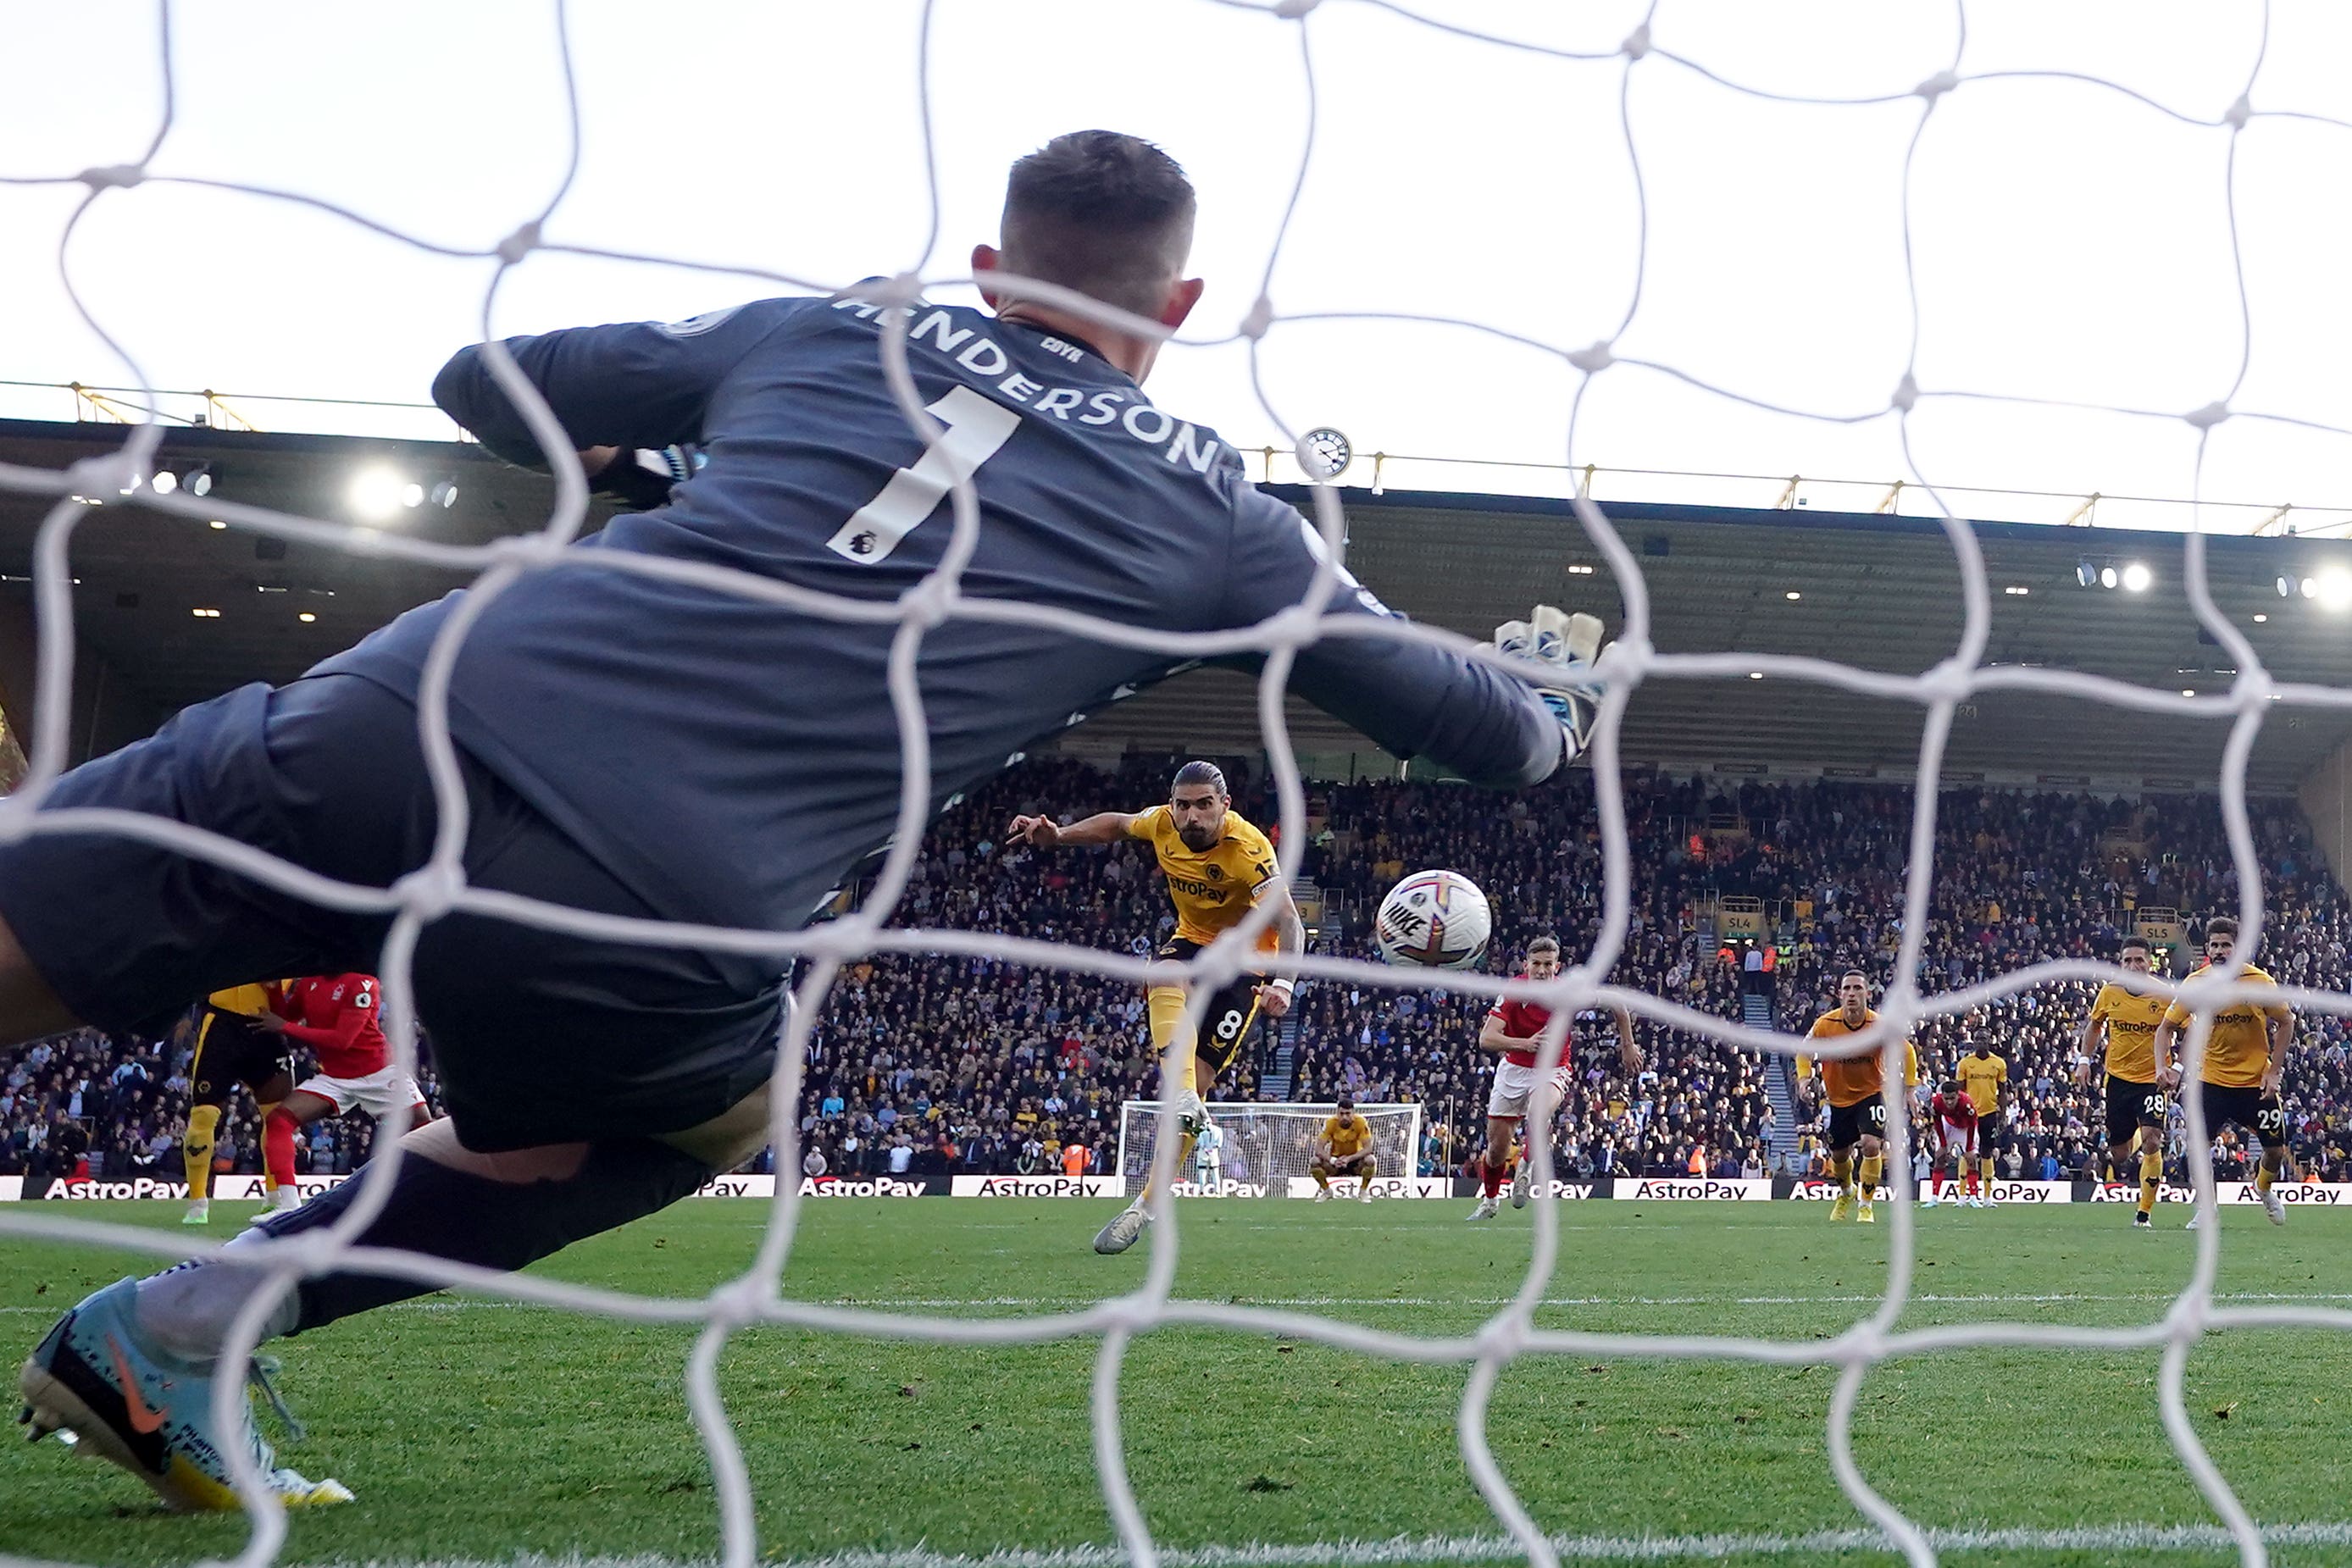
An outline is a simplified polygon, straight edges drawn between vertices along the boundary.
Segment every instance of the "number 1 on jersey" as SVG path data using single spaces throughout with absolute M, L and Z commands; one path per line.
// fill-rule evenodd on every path
M 901 540 L 927 519 L 959 480 L 968 480 L 1018 430 L 1021 415 L 966 387 L 957 385 L 926 409 L 945 426 L 943 434 L 913 466 L 899 468 L 875 498 L 858 510 L 827 542 L 830 549 L 855 563 L 876 564 L 888 557 Z

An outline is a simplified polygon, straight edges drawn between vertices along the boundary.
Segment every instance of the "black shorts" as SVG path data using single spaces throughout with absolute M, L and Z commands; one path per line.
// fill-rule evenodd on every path
M 1196 1064 L 1208 1068 L 1211 1078 L 1223 1074 L 1238 1058 L 1260 1009 L 1255 988 L 1262 983 L 1257 977 L 1244 973 L 1217 990 L 1204 1006 L 1195 1047 Z M 1156 956 L 1162 960 L 1189 961 L 1203 950 L 1202 945 L 1180 936 L 1162 944 Z M 1209 1084 L 1200 1085 L 1205 1098 Z
M 1992 1157 L 1996 1142 L 2003 1128 L 2003 1113 L 1999 1107 L 1990 1110 L 1980 1110 L 1978 1116 L 1974 1148 L 1979 1159 Z
M 1327 1156 L 1323 1163 L 1329 1174 L 1344 1176 L 1357 1174 L 1360 1167 L 1374 1157 L 1370 1150 L 1351 1155 Z
M 278 1074 L 291 1074 L 291 1058 L 283 1036 L 273 1034 L 243 1015 L 206 1006 L 204 1011 L 195 1054 L 190 1069 L 192 1103 L 225 1107 L 236 1085 L 243 1084 L 258 1098 L 263 1086 Z
M 1886 1108 L 1883 1095 L 1874 1095 L 1850 1106 L 1831 1106 L 1827 1143 L 1832 1149 L 1843 1149 L 1853 1146 L 1862 1136 L 1885 1137 L 1886 1126 Z
M 470 914 L 451 914 L 424 926 L 412 962 L 416 1002 L 457 1135 L 476 1150 L 678 1131 L 707 1121 L 758 1088 L 772 1074 L 782 1008 L 778 962 L 593 940 Z M 338 880 L 383 888 L 426 861 L 436 817 L 410 703 L 361 676 L 331 674 L 274 688 L 254 684 L 181 712 L 153 737 L 68 772 L 43 807 L 131 809 L 202 827 Z M 219 988 L 290 975 L 378 970 L 390 915 L 331 910 L 205 862 L 121 834 L 76 831 L 29 836 L 0 847 L 0 912 L 37 969 L 79 1019 L 111 1030 L 161 1033 L 189 1004 Z M 657 912 L 479 764 L 459 752 L 471 825 L 463 865 L 470 884 L 595 912 L 651 919 Z
M 2140 1127 L 2163 1127 L 2167 1113 L 2167 1096 L 2158 1084 L 2135 1082 L 2109 1074 L 2106 1079 L 2106 1135 L 2111 1146 L 2128 1144 Z
M 2253 1133 L 2264 1150 L 2282 1148 L 2285 1143 L 2283 1103 L 2278 1097 L 2263 1095 L 2258 1086 L 2227 1086 L 2202 1082 L 2200 1087 L 2208 1137 L 2217 1136 L 2225 1126 L 2234 1124 Z

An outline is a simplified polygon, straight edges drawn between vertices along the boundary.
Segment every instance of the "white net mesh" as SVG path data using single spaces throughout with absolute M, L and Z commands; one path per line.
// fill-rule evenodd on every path
M 545 569 L 584 522 L 586 482 L 554 417 L 503 352 L 490 352 L 500 384 L 528 413 L 558 476 L 554 513 L 540 532 L 475 549 L 440 546 L 226 502 L 140 491 L 132 500 L 193 527 L 217 517 L 236 529 L 478 572 L 467 606 L 449 619 L 427 671 L 419 719 L 441 812 L 429 865 L 389 889 L 334 883 L 226 839 L 128 812 L 32 810 L 65 766 L 73 633 L 68 552 L 83 495 L 116 496 L 151 469 L 161 430 L 136 426 L 118 453 L 61 471 L 0 466 L 0 487 L 56 499 L 39 536 L 36 566 L 42 664 L 29 778 L 0 810 L 0 834 L 101 831 L 166 845 L 329 907 L 395 915 L 379 966 L 392 1034 L 404 1067 L 415 1057 L 410 960 L 423 925 L 457 908 L 616 941 L 688 935 L 701 946 L 805 961 L 780 1061 L 774 1141 L 789 1169 L 806 1039 L 843 963 L 874 950 L 982 956 L 1139 981 L 1160 971 L 1122 955 L 971 933 L 887 927 L 921 841 L 931 775 L 915 663 L 929 628 L 960 616 L 1046 627 L 1182 656 L 1265 651 L 1259 709 L 1279 798 L 1285 873 L 1296 872 L 1305 802 L 1281 700 L 1294 650 L 1321 636 L 1413 638 L 1472 653 L 1530 678 L 1542 674 L 1434 628 L 1293 611 L 1237 632 L 1159 636 L 1018 602 L 964 598 L 958 584 L 980 521 L 970 483 L 953 487 L 953 543 L 941 568 L 900 605 L 852 601 L 700 564 L 599 551 L 571 569 L 639 572 L 754 599 L 789 613 L 899 623 L 889 678 L 906 763 L 896 843 L 862 912 L 806 935 L 662 928 L 469 889 L 459 867 L 467 804 L 446 727 L 446 688 L 457 648 L 482 610 L 521 574 Z M 614 1318 L 703 1324 L 687 1376 L 690 1407 L 713 1466 L 728 1568 L 747 1568 L 758 1556 L 747 1471 L 717 1388 L 716 1364 L 730 1333 L 755 1322 L 950 1343 L 1002 1344 L 1098 1334 L 1092 1411 L 1099 1480 L 1127 1561 L 1149 1568 L 1161 1559 L 1129 1482 L 1118 1400 L 1121 1360 L 1138 1333 L 1183 1323 L 1320 1343 L 1364 1354 L 1470 1367 L 1459 1414 L 1460 1447 L 1474 1483 L 1531 1563 L 1555 1568 L 1559 1555 L 1503 1478 L 1486 1441 L 1487 1402 L 1504 1368 L 1528 1355 L 1707 1358 L 1836 1367 L 1827 1437 L 1837 1482 L 1864 1517 L 1916 1564 L 1937 1560 L 1932 1541 L 1869 1485 L 1851 1446 L 1857 1395 L 1869 1370 L 1890 1358 L 1980 1344 L 2100 1350 L 2161 1346 L 2163 1423 L 2176 1451 L 2247 1564 L 2267 1562 L 2264 1539 L 2204 1450 L 2183 1407 L 2184 1366 L 2200 1336 L 2218 1326 L 2352 1328 L 2352 1312 L 2300 1305 L 2222 1308 L 2212 1294 L 2220 1248 L 2201 1108 L 2188 1097 L 2193 1169 L 2206 1214 L 2190 1281 L 2168 1312 L 2137 1328 L 1981 1323 L 1897 1330 L 1913 1283 L 1914 1221 L 1907 1203 L 1894 1207 L 1887 1287 L 1876 1308 L 1828 1341 L 1556 1332 L 1533 1325 L 1559 1253 L 1557 1209 L 1536 1207 L 1532 1256 L 1517 1296 L 1474 1333 L 1441 1339 L 1382 1333 L 1309 1313 L 1171 1299 L 1181 1228 L 1163 1208 L 1143 1284 L 1078 1312 L 977 1321 L 790 1302 L 778 1283 L 793 1241 L 798 1190 L 784 1182 L 753 1266 L 702 1301 L 644 1298 L 352 1248 L 391 1191 L 397 1149 L 373 1165 L 354 1207 L 332 1228 L 273 1244 L 274 1291 L 256 1297 L 232 1333 L 231 1359 L 247 1356 L 274 1297 L 302 1277 L 353 1262 L 423 1281 Z M 2024 690 L 2231 722 L 2220 785 L 2242 903 L 2242 958 L 2256 958 L 2265 910 L 2245 796 L 2246 758 L 2273 705 L 2351 706 L 2352 692 L 2277 681 L 2210 595 L 2202 535 L 2186 539 L 2186 588 L 2199 622 L 2236 662 L 2230 691 L 2191 697 L 2061 670 L 1987 665 L 1990 589 L 1976 539 L 1914 462 L 1910 479 L 1937 500 L 1964 583 L 1965 628 L 1949 658 L 1916 677 L 1874 673 L 1816 657 L 1656 652 L 1643 568 L 1598 505 L 1580 499 L 1575 515 L 1616 576 L 1626 614 L 1601 666 L 1610 684 L 1591 751 L 1605 849 L 1601 928 L 1589 954 L 1544 988 L 1465 974 L 1447 980 L 1459 992 L 1531 995 L 1555 1009 L 1545 1056 L 1556 1062 L 1565 1021 L 1579 1009 L 1612 1003 L 1658 1023 L 1770 1051 L 1789 1043 L 1605 981 L 1627 934 L 1630 870 L 1617 744 L 1628 701 L 1650 679 L 1745 679 L 1750 673 L 1918 704 L 1924 711 L 1901 951 L 1877 1031 L 1849 1049 L 1896 1051 L 1913 1022 L 2055 980 L 2124 977 L 2102 963 L 2049 962 L 1927 999 L 1915 988 L 1927 904 L 1938 770 L 1956 706 L 1981 692 Z M 1578 463 L 1577 422 L 1598 379 L 1630 366 L 1676 378 L 1705 393 L 1797 418 L 1840 423 L 1892 415 L 1910 446 L 1911 416 L 1932 400 L 1996 395 L 1920 386 L 1910 193 L 1912 168 L 1940 103 L 1992 78 L 2121 95 L 2168 126 L 2196 129 L 2224 148 L 2222 195 L 2236 256 L 2235 183 L 2263 60 L 2259 53 L 2235 103 L 2210 119 L 2183 112 L 2118 83 L 2066 71 L 1965 72 L 1960 55 L 1915 85 L 1848 99 L 1789 96 L 1728 82 L 1701 63 L 1654 46 L 1647 20 L 1613 49 L 1584 53 L 1537 47 L 1365 0 L 1395 20 L 1551 60 L 1622 95 L 1646 73 L 1677 68 L 1748 99 L 1824 106 L 1916 106 L 1899 209 L 1913 352 L 1882 406 L 1835 415 L 1793 408 L 1613 350 L 1641 312 L 1648 229 L 1630 234 L 1634 282 L 1617 331 L 1584 348 L 1518 340 L 1563 360 L 1578 378 L 1561 455 Z M 572 180 L 491 252 L 464 253 L 318 197 L 148 171 L 173 130 L 170 7 L 163 5 L 164 114 L 144 155 L 132 162 L 76 172 L 8 175 L 0 183 L 84 188 L 75 222 L 112 192 L 159 180 L 299 204 L 428 251 L 496 256 L 482 336 L 506 271 L 538 251 L 660 262 L 823 293 L 841 282 L 567 246 L 549 236 Z M 2285 420 L 2236 405 L 2251 359 L 2251 319 L 2240 268 L 2233 362 L 2191 413 L 2115 407 L 2114 413 L 2184 428 L 2200 486 L 2210 432 L 2225 420 Z M 1307 184 L 1314 150 L 1316 0 L 1221 1 L 1294 29 L 1308 115 L 1289 211 Z M 205 1249 L 149 1231 L 5 1215 L 0 1231 L 184 1257 Z M 253 1531 L 239 1562 L 257 1568 L 275 1560 L 286 1537 L 283 1509 L 246 1473 Z M 941 436 L 906 375 L 903 319 L 884 334 L 882 365 L 910 424 L 929 442 Z M 1286 966 L 1303 977 L 1393 988 L 1415 977 L 1355 961 L 1307 956 Z M 2199 1009 L 2188 1049 L 2193 1076 L 2215 1006 L 2247 988 L 2217 976 L 2179 988 Z M 1343 539 L 1339 497 L 1319 488 L 1313 517 L 1331 549 L 1308 601 L 1328 594 Z M 938 237 L 937 203 L 917 267 L 866 297 L 901 304 L 925 281 Z M 1254 929 L 1196 961 L 1202 992 L 1237 974 Z M 1150 326 L 1038 283 L 1034 297 L 1137 331 Z M 1243 324 L 1251 349 L 1286 319 L 1263 297 Z M 1444 314 L 1394 312 L 1386 318 L 1491 334 L 1493 326 Z M 2352 998 L 2289 988 L 2295 1008 L 2352 1013 Z M 85 308 L 84 318 L 146 385 L 137 358 Z M 1639 194 L 1641 169 L 1630 106 L 1621 122 Z M 1907 1160 L 1906 1119 L 1893 1118 L 1890 1166 Z M 243 1396 L 237 1379 L 221 1377 L 219 1419 Z M 1537 1176 L 1549 1179 L 1548 1140 L 1535 1140 Z M 1269 279 L 1288 228 L 1288 212 L 1266 262 Z
M 1190 1169 L 1179 1173 L 1179 1180 L 1220 1187 L 1222 1195 L 1281 1197 L 1299 1196 L 1294 1184 L 1307 1181 L 1318 1153 L 1317 1141 L 1337 1103 L 1265 1103 L 1211 1102 L 1207 1106 L 1214 1124 L 1213 1135 L 1204 1132 Z M 1379 1172 L 1391 1181 L 1414 1175 L 1417 1165 L 1421 1108 L 1418 1104 L 1363 1104 L 1355 1109 L 1370 1128 L 1369 1151 L 1375 1156 Z M 1157 1101 L 1132 1101 L 1122 1103 L 1117 1170 L 1130 1194 L 1140 1191 L 1157 1156 L 1160 1106 Z

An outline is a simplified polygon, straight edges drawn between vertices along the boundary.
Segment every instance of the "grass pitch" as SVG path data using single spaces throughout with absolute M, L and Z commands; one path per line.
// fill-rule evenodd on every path
M 719 1546 L 710 1475 L 681 1394 L 692 1333 L 444 1295 L 281 1343 L 282 1387 L 312 1432 L 284 1461 L 352 1486 L 356 1504 L 293 1517 L 289 1563 L 509 1562 L 524 1553 L 713 1559 Z M 755 1328 L 730 1343 L 721 1383 L 753 1477 L 761 1552 L 769 1557 L 1070 1548 L 1113 1539 L 1091 1462 L 1087 1406 L 1095 1339 L 1014 1348 L 949 1347 Z M 1475 1540 L 1389 1549 L 1390 1562 L 1508 1561 L 1499 1527 L 1467 1479 L 1454 1440 L 1465 1368 L 1399 1365 L 1315 1345 L 1201 1329 L 1160 1329 L 1130 1345 L 1121 1387 L 1130 1475 L 1157 1538 L 1167 1547 L 1293 1546 L 1451 1535 Z M 1857 1528 L 1824 1455 L 1829 1369 L 1530 1356 L 1504 1372 L 1489 1421 L 1496 1455 L 1536 1520 L 1577 1555 L 1633 1555 L 1641 1538 L 1752 1536 L 1734 1562 L 1895 1562 L 1817 1533 Z M 1866 1477 L 1916 1521 L 1943 1529 L 2010 1531 L 1964 1554 L 1968 1563 L 2096 1563 L 2147 1557 L 2146 1543 L 2091 1535 L 2063 1550 L 2056 1531 L 2212 1522 L 2158 1426 L 2158 1352 L 1969 1350 L 1884 1364 L 1864 1383 L 1854 1446 Z M 1598 1203 L 1563 1206 L 1562 1260 L 1538 1321 L 1546 1327 L 1828 1338 L 1871 1310 L 1885 1281 L 1889 1227 L 1830 1226 L 1825 1206 Z M 1188 1203 L 1179 1295 L 1286 1306 L 1414 1334 L 1469 1331 L 1516 1289 L 1529 1256 L 1530 1213 L 1467 1226 L 1464 1203 Z M 1135 1287 L 1148 1253 L 1100 1259 L 1087 1245 L 1113 1204 L 1073 1201 L 835 1200 L 805 1204 L 784 1290 L 794 1298 L 978 1317 L 1064 1310 Z M 2189 1362 L 2189 1412 L 2218 1462 L 2261 1521 L 2328 1527 L 2273 1562 L 2352 1564 L 2352 1334 L 2243 1330 L 2207 1339 Z M 2189 1274 L 2192 1239 L 2169 1205 L 2156 1236 L 2133 1236 L 2118 1206 L 1925 1212 L 1912 1325 L 1983 1320 L 2110 1324 L 2152 1322 Z M 0 1446 L 0 1554 L 88 1563 L 178 1564 L 234 1554 L 244 1521 L 165 1515 L 132 1480 L 58 1448 Z M 541 1266 L 548 1275 L 650 1294 L 698 1295 L 748 1265 L 769 1211 L 762 1202 L 700 1199 L 576 1248 Z M 2222 1213 L 2224 1297 L 2352 1301 L 2352 1217 L 2299 1208 L 2282 1230 L 2237 1207 Z M 64 1305 L 143 1263 L 92 1249 L 0 1238 L 0 1333 L 12 1364 Z M 1241 1556 L 1236 1564 L 1374 1560 L 1312 1550 Z M 177 1205 L 110 1206 L 106 1218 L 166 1226 Z M 2230 1563 L 2231 1552 L 2182 1546 L 2161 1562 Z

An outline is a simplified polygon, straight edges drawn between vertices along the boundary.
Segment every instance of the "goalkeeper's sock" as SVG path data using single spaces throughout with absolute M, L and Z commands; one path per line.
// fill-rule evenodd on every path
M 2140 1186 L 2138 1207 L 2141 1214 L 2151 1214 L 2156 1204 L 2161 1182 L 2162 1169 L 2162 1155 L 2153 1150 L 2147 1150 L 2140 1155 Z
M 200 1104 L 191 1107 L 183 1144 L 184 1159 L 189 1198 L 193 1201 L 207 1200 L 215 1147 L 215 1132 L 222 1110 L 216 1105 Z
M 1862 1194 L 1866 1200 L 1874 1197 L 1882 1179 L 1884 1166 L 1882 1156 L 1871 1155 L 1864 1158 L 1861 1163 L 1861 1181 Z
M 296 1155 L 297 1124 L 293 1116 L 280 1106 L 272 1106 L 264 1115 L 262 1139 L 267 1186 L 272 1194 L 283 1188 L 293 1188 L 297 1184 Z
M 353 1240 L 362 1247 L 400 1249 L 493 1270 L 514 1270 L 577 1241 L 656 1211 L 691 1193 L 713 1174 L 710 1166 L 654 1139 L 621 1138 L 554 1145 L 488 1156 L 466 1154 L 441 1123 L 412 1134 L 384 1208 Z M 343 1217 L 363 1186 L 355 1176 L 296 1209 L 265 1218 L 236 1239 L 223 1256 L 185 1264 L 144 1281 L 139 1287 L 140 1324 L 167 1350 L 199 1363 L 215 1355 L 234 1318 L 270 1275 L 236 1254 L 271 1239 L 322 1228 Z M 429 1282 L 352 1270 L 307 1279 L 278 1302 L 263 1323 L 262 1339 L 310 1329 L 440 1288 Z M 465 1161 L 467 1169 L 436 1162 L 436 1151 Z

